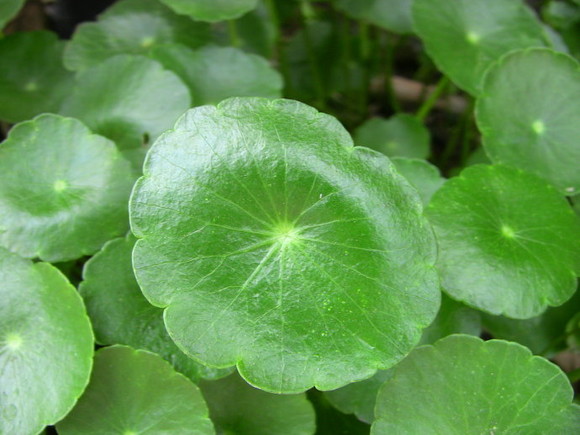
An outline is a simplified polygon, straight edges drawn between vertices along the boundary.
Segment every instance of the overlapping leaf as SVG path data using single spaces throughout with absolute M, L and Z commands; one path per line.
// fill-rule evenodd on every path
M 45 426 L 57 422 L 70 410 L 88 383 L 92 364 L 93 338 L 90 323 L 81 300 L 75 289 L 57 269 L 46 263 L 33 263 L 17 256 L 0 247 L 0 357 L 0 434 L 27 434 L 38 433 Z
M 212 22 L 235 19 L 252 10 L 257 6 L 258 0 L 160 0 L 176 12 L 183 15 L 187 15 L 196 20 Z
M 435 252 L 434 239 L 422 216 L 418 194 L 392 167 L 387 158 L 368 149 L 354 148 L 347 132 L 332 118 L 295 101 L 242 98 L 223 101 L 217 108 L 207 106 L 189 111 L 173 130 L 162 136 L 150 151 L 143 176 L 135 187 L 131 205 L 131 225 L 139 240 L 133 253 L 137 278 L 146 297 L 156 306 L 165 307 L 165 322 L 170 335 L 186 353 L 210 365 L 225 367 L 235 363 L 248 382 L 273 392 L 300 392 L 314 385 L 322 389 L 332 389 L 372 375 L 378 368 L 388 368 L 403 357 L 418 342 L 422 329 L 432 322 L 439 304 L 439 289 L 433 266 Z
M 373 24 L 385 29 L 398 33 L 412 33 L 412 21 L 411 10 L 412 0 L 368 0 L 364 1 L 356 0 L 333 0 L 337 8 L 343 11 L 353 18 L 359 20 Z

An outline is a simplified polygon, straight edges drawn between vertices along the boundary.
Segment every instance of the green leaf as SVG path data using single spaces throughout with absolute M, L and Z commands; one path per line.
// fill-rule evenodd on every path
M 546 356 L 551 356 L 560 351 L 564 350 L 566 343 L 566 325 L 578 310 L 580 303 L 580 292 L 576 291 L 575 295 L 564 304 L 558 307 L 549 308 L 539 316 L 524 320 L 512 319 L 501 316 L 494 316 L 483 313 L 482 319 L 485 329 L 496 338 L 515 341 L 529 348 L 533 353 Z
M 569 348 L 575 351 L 580 350 L 580 312 L 577 312 L 569 321 L 566 327 L 566 343 Z
M 370 23 L 382 28 L 398 33 L 412 33 L 412 23 L 411 10 L 412 0 L 333 0 L 333 2 L 339 10 L 341 10 L 354 19 Z
M 392 376 L 393 369 L 379 371 L 372 377 L 363 381 L 353 383 L 336 390 L 324 393 L 328 400 L 340 411 L 348 414 L 353 413 L 361 420 L 370 424 L 374 419 L 374 411 L 377 394 L 382 384 Z M 446 336 L 456 333 L 464 333 L 478 336 L 481 332 L 481 323 L 479 313 L 453 300 L 442 294 L 441 306 L 436 318 L 430 326 L 424 330 L 420 344 L 430 344 Z
M 160 0 L 164 3 L 178 13 L 183 15 L 187 15 L 196 20 L 211 22 L 221 21 L 235 19 L 256 8 L 258 0 Z
M 580 136 L 580 124 L 577 117 L 580 112 L 580 64 L 568 56 L 546 49 L 535 49 L 511 53 L 500 60 L 486 75 L 484 92 L 477 101 L 476 112 L 478 126 L 482 133 L 485 150 L 493 162 L 502 163 L 521 168 L 547 179 L 567 195 L 580 193 L 580 173 L 577 163 L 580 159 L 580 148 L 577 141 Z
M 202 365 L 189 358 L 179 350 L 167 334 L 162 317 L 162 310 L 149 304 L 141 292 L 134 275 L 132 265 L 132 252 L 135 241 L 134 237 L 129 236 L 110 241 L 94 256 L 86 263 L 83 273 L 84 280 L 80 285 L 79 290 L 84 300 L 94 328 L 97 342 L 102 345 L 121 344 L 157 353 L 168 361 L 179 371 L 195 382 L 203 378 L 214 379 L 228 375 L 232 370 L 213 369 Z
M 8 137 L 0 146 L 0 222 L 0 244 L 25 257 L 38 257 L 43 260 L 53 262 L 70 260 L 94 253 L 107 241 L 127 231 L 128 222 L 127 201 L 135 178 L 129 165 L 109 140 L 93 134 L 78 120 L 47 114 L 17 125 L 11 130 Z
M 565 199 L 553 187 L 534 175 L 505 166 L 476 165 L 465 169 L 460 176 L 448 180 L 433 197 L 426 211 L 437 237 L 439 248 L 438 266 L 444 290 L 453 298 L 486 312 L 514 318 L 528 318 L 539 315 L 548 306 L 557 306 L 569 299 L 576 289 L 576 275 L 580 269 L 580 223 Z
M 270 435 L 274 434 L 295 435 L 304 435 L 315 434 L 315 414 L 312 405 L 307 399 L 305 394 L 293 395 L 276 395 L 264 392 L 249 385 L 238 375 L 234 373 L 228 377 L 217 381 L 202 381 L 199 386 L 207 402 L 210 412 L 210 416 L 216 427 L 218 433 L 242 435 Z
M 430 139 L 429 132 L 426 128 L 416 117 L 406 114 L 398 114 L 389 119 L 377 118 L 373 118 L 367 121 L 355 130 L 354 135 L 354 141 L 357 146 L 366 146 L 381 152 L 390 157 L 405 157 L 423 159 L 428 157 L 430 153 L 429 146 Z
M 416 188 L 422 200 L 424 206 L 426 206 L 435 192 L 443 185 L 446 180 L 442 177 L 438 168 L 425 160 L 396 157 L 391 160 L 398 172 L 406 178 L 412 186 Z
M 139 239 L 134 250 L 134 268 L 143 292 L 152 304 L 166 308 L 164 319 L 170 335 L 187 354 L 212 366 L 225 367 L 236 364 L 245 380 L 269 392 L 300 392 L 315 385 L 320 389 L 332 389 L 372 375 L 379 368 L 390 368 L 416 345 L 422 329 L 432 321 L 439 304 L 439 290 L 434 268 L 435 247 L 432 233 L 421 215 L 422 208 L 416 191 L 395 171 L 386 157 L 367 149 L 353 148 L 349 135 L 336 120 L 296 101 L 240 98 L 223 101 L 217 108 L 208 106 L 188 111 L 173 130 L 162 136 L 149 153 L 143 176 L 135 187 L 130 208 L 132 229 Z
M 25 0 L 3 0 L 0 4 L 0 30 L 13 18 L 17 15 Z
M 44 426 L 55 423 L 67 414 L 87 385 L 92 365 L 93 341 L 91 327 L 82 302 L 75 289 L 57 269 L 46 263 L 33 263 L 9 252 L 0 247 L 0 351 L 0 434 L 37 434 Z
M 280 74 L 270 66 L 267 60 L 259 56 L 246 53 L 238 49 L 230 47 L 214 47 L 210 46 L 194 51 L 182 46 L 174 45 L 158 46 L 152 53 L 152 57 L 159 62 L 167 69 L 177 74 L 190 89 L 193 103 L 197 106 L 208 104 L 215 104 L 229 97 L 241 96 L 272 97 L 280 97 L 283 85 L 283 80 Z
M 64 63 L 70 70 L 79 70 L 98 65 L 108 58 L 121 54 L 139 54 L 146 55 L 152 48 L 162 44 L 179 43 L 194 49 L 204 45 L 210 40 L 210 30 L 207 24 L 195 22 L 185 17 L 178 16 L 170 9 L 157 0 L 123 0 L 116 3 L 100 16 L 98 22 L 82 23 L 76 30 L 65 52 Z
M 209 419 L 207 407 L 199 390 L 192 382 L 177 372 L 164 360 L 156 354 L 123 346 L 114 346 L 100 349 L 95 355 L 95 363 L 90 383 L 86 391 L 70 414 L 57 425 L 58 433 L 63 435 L 72 434 L 78 435 L 91 434 L 165 434 L 173 433 L 197 435 L 214 434 L 213 425 Z
M 126 157 L 133 162 L 136 167 L 140 167 L 145 153 L 148 140 L 153 140 L 161 133 L 172 126 L 177 118 L 190 107 L 189 91 L 185 85 L 174 73 L 164 70 L 158 62 L 141 56 L 133 55 L 120 55 L 105 60 L 99 65 L 85 70 L 78 74 L 75 88 L 65 101 L 61 110 L 62 114 L 79 118 L 95 132 L 113 140 Z
M 0 39 L 0 56 L 2 63 L 0 70 L 0 119 L 13 123 L 29 119 L 41 113 L 57 111 L 63 99 L 69 90 L 73 80 L 72 74 L 64 69 L 61 59 L 64 48 L 64 42 L 58 40 L 55 34 L 45 31 L 16 33 Z
M 412 9 L 415 31 L 423 41 L 427 52 L 437 65 L 439 69 L 451 78 L 455 84 L 473 95 L 478 95 L 481 91 L 482 80 L 485 70 L 501 56 L 512 50 L 534 47 L 548 46 L 548 40 L 540 22 L 531 10 L 520 0 L 414 0 Z
M 376 435 L 400 433 L 435 434 L 476 434 L 509 433 L 560 434 L 573 432 L 559 432 L 552 429 L 567 425 L 578 411 L 572 404 L 573 391 L 565 375 L 557 366 L 542 358 L 531 355 L 528 349 L 518 344 L 498 340 L 484 341 L 476 337 L 464 335 L 453 335 L 439 341 L 432 346 L 425 346 L 416 349 L 394 369 L 394 376 L 383 385 L 378 396 L 376 410 L 377 419 L 373 424 L 371 434 Z

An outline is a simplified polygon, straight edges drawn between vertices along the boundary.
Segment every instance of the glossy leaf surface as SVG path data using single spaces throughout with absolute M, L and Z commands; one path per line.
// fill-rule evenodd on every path
M 84 279 L 79 288 L 94 328 L 97 342 L 102 345 L 123 344 L 138 349 L 144 349 L 158 354 L 171 363 L 177 371 L 184 374 L 195 382 L 202 378 L 212 379 L 227 375 L 232 370 L 222 370 L 206 367 L 192 360 L 179 350 L 168 335 L 163 322 L 161 309 L 150 304 L 143 296 L 134 276 L 131 257 L 135 239 L 130 235 L 109 242 L 85 264 L 83 275 Z
M 460 87 L 473 95 L 478 95 L 481 91 L 483 74 L 490 65 L 509 51 L 531 47 L 543 47 L 549 43 L 540 22 L 531 10 L 520 0 L 414 0 L 412 10 L 415 30 L 423 41 L 427 52 L 437 65 L 439 69 L 447 75 Z
M 569 299 L 576 289 L 576 277 L 580 267 L 580 222 L 567 202 L 553 187 L 534 175 L 505 166 L 476 165 L 465 169 L 460 176 L 448 180 L 434 195 L 426 211 L 437 236 L 440 250 L 438 264 L 444 290 L 454 298 L 491 314 L 502 314 L 512 318 L 527 318 L 539 315 L 549 306 L 557 306 Z
M 565 375 L 557 366 L 542 358 L 534 356 L 523 345 L 497 340 L 485 341 L 468 335 L 455 335 L 442 339 L 433 345 L 417 348 L 395 368 L 393 377 L 385 383 L 378 395 L 376 409 L 377 419 L 373 424 L 371 434 L 376 435 L 399 433 L 445 434 L 488 433 L 571 433 L 573 420 L 577 418 L 578 408 L 572 406 L 573 391 Z M 421 406 L 417 406 L 417 398 L 423 398 Z
M 190 105 L 189 91 L 183 82 L 173 73 L 163 69 L 159 63 L 145 57 L 133 55 L 120 55 L 105 60 L 99 65 L 85 70 L 78 74 L 75 88 L 65 101 L 61 110 L 63 114 L 81 119 L 94 131 L 113 140 L 126 157 L 140 167 L 148 141 L 152 141 L 161 133 L 172 126 L 175 121 Z
M 390 367 L 416 345 L 422 329 L 434 319 L 440 298 L 434 267 L 435 246 L 431 231 L 421 216 L 421 204 L 416 192 L 393 168 L 386 157 L 367 149 L 353 149 L 349 135 L 335 119 L 293 100 L 228 99 L 216 108 L 207 106 L 188 111 L 173 130 L 161 137 L 151 150 L 131 201 L 131 226 L 138 239 L 133 256 L 137 278 L 146 297 L 154 304 L 166 308 L 165 322 L 170 335 L 185 352 L 210 365 L 224 367 L 237 364 L 242 376 L 258 387 L 273 392 L 300 392 L 314 385 L 322 389 L 332 389 L 373 374 L 376 369 Z
M 238 49 L 230 47 L 216 47 L 210 46 L 194 51 L 178 45 L 157 47 L 153 52 L 152 57 L 161 63 L 164 67 L 178 75 L 189 88 L 191 93 L 193 104 L 199 106 L 206 104 L 215 104 L 229 97 L 242 97 L 246 96 L 265 97 L 281 97 L 283 82 L 281 75 L 268 64 L 267 60 L 259 56 L 245 53 Z
M 29 119 L 43 112 L 56 112 L 73 82 L 73 75 L 65 69 L 61 60 L 65 42 L 57 40 L 56 34 L 44 31 L 16 33 L 0 39 L 0 56 L 2 63 L 0 70 L 0 119 L 14 123 Z
M 257 6 L 258 0 L 160 0 L 164 3 L 180 14 L 189 16 L 195 20 L 214 22 L 234 19 L 239 17 L 252 10 Z
M 83 23 L 76 30 L 65 52 L 64 61 L 66 66 L 72 70 L 79 70 L 98 65 L 105 60 L 118 54 L 140 54 L 145 55 L 154 47 L 165 44 L 179 43 L 192 48 L 200 47 L 210 40 L 210 30 L 207 24 L 196 22 L 176 14 L 158 0 L 123 0 L 116 3 L 102 14 L 97 22 Z
M 202 381 L 199 386 L 208 404 L 210 416 L 216 427 L 217 433 L 243 435 L 269 435 L 273 434 L 288 435 L 309 435 L 315 433 L 315 416 L 313 407 L 304 394 L 294 395 L 276 395 L 259 390 L 246 383 L 239 375 L 234 373 L 226 378 L 216 381 Z
M 203 435 L 216 433 L 209 418 L 207 407 L 199 390 L 192 382 L 177 372 L 164 360 L 156 354 L 123 346 L 113 346 L 99 350 L 95 355 L 94 367 L 88 388 L 75 407 L 57 427 L 58 433 L 63 435 L 72 434 L 78 435 L 114 433 L 151 435 L 176 433 L 187 435 Z
M 363 146 L 371 148 L 381 152 L 390 157 L 427 158 L 430 153 L 429 146 L 429 132 L 421 122 L 416 117 L 406 114 L 396 115 L 389 119 L 377 118 L 372 118 L 356 129 L 354 133 L 354 141 L 357 146 Z
M 91 327 L 82 302 L 75 289 L 57 269 L 46 263 L 32 263 L 0 247 L 0 357 L 0 434 L 27 434 L 38 433 L 44 426 L 55 423 L 67 414 L 88 383 L 92 364 L 93 342 Z
M 355 19 L 365 21 L 385 29 L 398 33 L 412 33 L 412 21 L 411 10 L 412 0 L 333 0 L 337 8 L 343 11 L 351 17 Z
M 379 371 L 372 377 L 366 380 L 350 384 L 334 391 L 329 391 L 324 393 L 327 398 L 337 409 L 347 414 L 353 413 L 362 421 L 371 424 L 374 419 L 374 410 L 378 391 L 386 380 L 390 379 L 393 373 L 393 369 Z M 442 338 L 455 333 L 463 333 L 478 336 L 481 332 L 481 320 L 478 312 L 443 295 L 440 309 L 434 321 L 423 333 L 420 344 L 431 344 Z
M 445 180 L 437 167 L 424 160 L 396 157 L 391 160 L 398 172 L 406 178 L 412 186 L 416 188 L 423 202 L 424 206 L 426 206 L 435 192 L 444 184 Z
M 10 132 L 8 137 L 0 146 L 0 210 L 0 244 L 25 257 L 32 258 L 37 257 L 50 262 L 71 260 L 94 253 L 107 241 L 127 231 L 128 223 L 127 201 L 135 178 L 129 163 L 123 158 L 112 142 L 103 137 L 91 133 L 79 120 L 46 114 L 17 125 Z
M 482 133 L 484 147 L 492 161 L 518 167 L 547 179 L 567 195 L 580 193 L 580 172 L 577 165 L 580 160 L 580 148 L 577 141 L 580 136 L 580 123 L 577 118 L 580 111 L 580 64 L 570 57 L 547 49 L 536 49 L 516 52 L 501 59 L 486 75 L 484 92 L 477 101 L 477 122 Z

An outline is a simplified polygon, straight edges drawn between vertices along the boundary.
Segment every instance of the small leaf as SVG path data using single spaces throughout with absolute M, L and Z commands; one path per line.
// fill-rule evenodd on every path
M 213 425 L 209 419 L 207 407 L 199 390 L 194 384 L 182 375 L 174 371 L 168 363 L 156 354 L 123 346 L 114 346 L 100 349 L 95 355 L 94 368 L 88 388 L 75 407 L 57 426 L 58 433 L 63 435 L 72 434 L 76 435 L 113 433 L 132 434 L 151 434 L 173 433 L 197 435 L 214 434 Z
M 99 65 L 105 60 L 116 55 L 125 54 L 139 54 L 146 55 L 152 48 L 163 44 L 174 43 L 180 43 L 193 49 L 205 45 L 210 39 L 210 30 L 207 24 L 195 22 L 187 18 L 176 15 L 171 9 L 156 0 L 123 0 L 116 3 L 102 14 L 97 22 L 84 23 L 78 26 L 65 52 L 64 63 L 70 70 L 79 70 Z
M 423 159 L 428 157 L 430 152 L 429 147 L 430 138 L 429 132 L 426 128 L 416 117 L 406 114 L 398 114 L 389 119 L 377 118 L 372 118 L 356 129 L 354 133 L 354 141 L 357 146 L 366 146 L 381 152 L 390 157 L 403 157 Z
M 151 56 L 158 61 L 167 69 L 176 73 L 190 89 L 193 103 L 197 106 L 208 104 L 215 104 L 229 97 L 244 96 L 271 97 L 280 97 L 283 85 L 283 81 L 281 75 L 269 65 L 267 60 L 256 55 L 246 53 L 238 49 L 230 47 L 218 47 L 208 46 L 196 51 L 192 51 L 185 47 L 176 45 L 166 45 L 155 48 Z
M 549 306 L 558 306 L 570 298 L 576 289 L 576 277 L 580 269 L 580 223 L 565 199 L 553 187 L 534 175 L 505 166 L 476 165 L 465 169 L 460 176 L 448 180 L 433 197 L 426 211 L 437 237 L 440 247 L 438 264 L 443 288 L 451 297 L 488 313 L 522 319 L 539 315 Z
M 402 174 L 409 182 L 412 186 L 416 188 L 422 200 L 424 206 L 426 206 L 435 192 L 443 185 L 446 180 L 442 177 L 438 168 L 424 160 L 398 157 L 391 158 L 391 160 L 398 172 Z
M 382 28 L 398 33 L 412 33 L 412 25 L 411 8 L 412 0 L 333 0 L 333 2 L 339 10 L 341 10 L 354 19 L 368 22 Z
M 46 263 L 33 263 L 9 252 L 0 247 L 0 360 L 0 434 L 31 434 L 40 432 L 44 426 L 57 422 L 68 413 L 87 385 L 92 365 L 93 339 L 90 323 L 81 300 L 75 289 L 57 269 Z
M 394 369 L 378 371 L 373 377 L 366 380 L 353 383 L 333 391 L 328 391 L 324 393 L 329 402 L 342 412 L 348 414 L 353 413 L 362 421 L 370 424 L 374 419 L 374 410 L 378 391 L 385 381 L 391 378 Z M 453 300 L 442 294 L 441 306 L 436 318 L 430 326 L 424 330 L 420 344 L 430 344 L 442 338 L 455 333 L 464 333 L 472 335 L 479 335 L 481 331 L 480 313 Z
M 134 181 L 134 176 L 129 164 L 120 154 L 112 142 L 103 137 L 92 134 L 79 120 L 47 114 L 17 125 L 11 130 L 8 137 L 0 146 L 0 223 L 0 244 L 25 257 L 32 258 L 37 257 L 50 262 L 66 261 L 94 253 L 107 241 L 127 231 L 128 221 L 127 201 Z
M 264 392 L 247 384 L 238 374 L 234 373 L 226 378 L 216 381 L 202 381 L 199 386 L 207 402 L 210 412 L 210 416 L 216 427 L 218 433 L 242 435 L 270 435 L 274 434 L 295 435 L 309 435 L 315 433 L 315 414 L 312 405 L 307 399 L 305 394 L 293 395 L 276 395 Z
M 432 346 L 419 347 L 395 368 L 393 377 L 384 384 L 378 395 L 376 410 L 377 419 L 373 424 L 371 434 L 376 435 L 402 433 L 439 434 L 462 434 L 521 433 L 554 434 L 573 433 L 562 429 L 566 426 L 570 431 L 572 419 L 577 418 L 578 409 L 572 405 L 573 391 L 565 375 L 558 367 L 547 360 L 531 355 L 528 349 L 518 344 L 497 340 L 483 341 L 476 337 L 464 335 L 453 335 L 439 341 Z M 419 407 L 416 401 L 422 397 Z
M 580 123 L 577 118 L 580 111 L 580 64 L 569 56 L 546 49 L 535 49 L 515 52 L 506 56 L 490 69 L 485 79 L 484 93 L 477 100 L 476 114 L 478 126 L 482 133 L 485 150 L 493 162 L 507 164 L 536 174 L 550 181 L 566 195 L 573 195 L 580 192 L 580 172 L 577 165 L 580 160 L 580 148 L 577 141 L 580 136 Z
M 64 42 L 58 40 L 55 34 L 45 31 L 16 33 L 0 39 L 0 56 L 2 63 L 0 70 L 0 119 L 13 123 L 24 121 L 44 112 L 56 112 L 73 83 L 73 75 L 64 68 L 61 61 L 62 53 L 64 49 Z
M 0 4 L 0 32 L 4 26 L 12 19 L 17 15 L 25 0 L 3 0 Z
M 164 3 L 178 13 L 183 15 L 187 15 L 196 20 L 211 22 L 221 21 L 235 19 L 256 8 L 258 0 L 160 0 Z
M 482 80 L 485 70 L 501 56 L 513 50 L 531 47 L 542 47 L 548 45 L 548 40 L 540 22 L 531 10 L 520 0 L 414 0 L 412 9 L 415 31 L 424 42 L 426 51 L 442 72 L 449 76 L 458 86 L 473 95 L 478 95 L 481 91 Z
M 422 331 L 435 316 L 440 296 L 434 268 L 435 245 L 432 233 L 422 217 L 422 208 L 416 191 L 394 170 L 386 157 L 367 149 L 353 148 L 349 135 L 336 120 L 296 101 L 240 98 L 223 101 L 217 108 L 206 106 L 188 111 L 172 130 L 163 135 L 149 152 L 143 176 L 135 187 L 130 208 L 132 229 L 138 238 L 133 257 L 138 283 L 152 304 L 166 308 L 164 319 L 170 335 L 186 353 L 210 365 L 223 368 L 236 363 L 244 379 L 266 391 L 297 393 L 315 385 L 320 389 L 331 389 L 370 376 L 379 368 L 390 368 L 416 345 Z
M 201 378 L 214 379 L 228 375 L 232 370 L 222 370 L 206 367 L 190 359 L 179 350 L 167 334 L 162 317 L 162 310 L 149 304 L 142 294 L 134 276 L 131 257 L 135 239 L 131 236 L 110 241 L 94 256 L 85 264 L 83 275 L 84 281 L 79 285 L 79 290 L 84 300 L 95 331 L 97 342 L 102 345 L 121 344 L 151 351 L 160 355 L 172 364 L 177 370 L 196 382 Z
M 164 70 L 159 63 L 145 57 L 132 55 L 120 55 L 105 60 L 97 66 L 85 70 L 78 74 L 75 88 L 65 101 L 61 110 L 62 114 L 78 118 L 84 122 L 95 132 L 113 140 L 123 153 L 136 167 L 140 167 L 146 150 L 144 136 L 148 136 L 152 141 L 165 130 L 171 127 L 179 116 L 190 107 L 189 91 L 185 85 L 174 73 Z

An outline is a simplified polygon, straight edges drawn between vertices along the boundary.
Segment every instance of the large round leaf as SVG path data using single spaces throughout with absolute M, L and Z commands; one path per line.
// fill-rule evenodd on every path
M 0 39 L 0 56 L 2 63 L 0 70 L 0 119 L 13 123 L 29 119 L 40 113 L 57 111 L 62 101 L 68 92 L 73 80 L 72 74 L 63 67 L 61 59 L 64 46 L 64 42 L 58 40 L 55 34 L 44 31 L 16 33 Z
M 196 20 L 212 22 L 235 19 L 252 10 L 257 6 L 258 0 L 159 0 L 171 8 L 176 12 L 180 14 L 187 15 Z
M 337 8 L 343 11 L 354 19 L 365 21 L 385 29 L 398 33 L 412 33 L 412 25 L 411 8 L 412 0 L 333 0 Z
M 229 97 L 244 96 L 269 97 L 281 97 L 283 82 L 281 75 L 268 64 L 267 60 L 259 56 L 245 53 L 238 49 L 230 47 L 216 47 L 210 46 L 194 51 L 183 46 L 173 45 L 160 46 L 152 52 L 152 57 L 158 61 L 166 68 L 176 73 L 190 89 L 193 103 L 197 106 L 207 104 L 215 104 Z
M 546 46 L 548 40 L 541 24 L 532 11 L 520 0 L 414 0 L 412 10 L 415 30 L 424 42 L 425 48 L 439 68 L 459 86 L 473 95 L 480 94 L 483 74 L 488 67 L 501 56 L 513 50 L 531 47 Z
M 370 432 L 374 435 L 391 434 L 498 434 L 502 433 L 561 434 L 574 432 L 574 420 L 578 421 L 578 408 L 572 406 L 573 390 L 565 375 L 557 366 L 542 358 L 534 356 L 524 347 L 518 344 L 498 340 L 484 341 L 476 337 L 464 335 L 455 335 L 442 339 L 433 345 L 418 348 L 394 369 L 394 376 L 385 383 L 379 393 L 375 410 L 377 417 Z
M 0 146 L 0 226 L 0 244 L 25 257 L 38 257 L 47 261 L 65 261 L 94 253 L 107 241 L 127 231 L 128 223 L 127 202 L 134 178 L 130 165 L 120 154 L 113 143 L 103 137 L 92 134 L 82 123 L 74 119 L 47 114 L 17 125 L 11 130 L 7 139 Z
M 83 282 L 79 285 L 79 290 L 84 300 L 94 328 L 97 342 L 104 345 L 123 344 L 139 349 L 149 350 L 162 356 L 172 364 L 176 370 L 186 375 L 195 382 L 202 378 L 212 379 L 227 375 L 232 370 L 222 370 L 206 367 L 189 358 L 178 349 L 167 333 L 162 318 L 162 310 L 149 304 L 142 294 L 134 276 L 131 257 L 135 239 L 131 236 L 110 241 L 94 256 L 86 263 L 83 272 Z
M 210 38 L 210 32 L 207 24 L 195 22 L 185 17 L 178 16 L 158 0 L 123 0 L 116 3 L 99 17 L 99 21 L 81 24 L 76 30 L 65 52 L 64 62 L 68 69 L 78 70 L 97 65 L 108 58 L 120 54 L 146 54 L 154 47 L 162 44 L 179 43 L 194 48 L 201 46 L 208 42 Z
M 477 100 L 477 122 L 483 136 L 483 142 L 486 152 L 493 161 L 521 168 L 541 176 L 551 182 L 567 195 L 580 193 L 580 148 L 578 144 L 580 136 L 580 123 L 577 118 L 580 111 L 580 64 L 569 56 L 546 49 L 535 49 L 512 53 L 501 59 L 486 75 L 484 92 Z
M 199 386 L 208 404 L 210 416 L 216 427 L 218 433 L 242 435 L 270 435 L 274 434 L 287 435 L 309 435 L 315 433 L 315 413 L 312 405 L 308 400 L 305 394 L 293 395 L 276 395 L 264 392 L 249 385 L 236 373 L 217 381 L 202 381 Z
M 91 327 L 82 302 L 75 289 L 57 269 L 46 263 L 32 263 L 13 254 L 0 247 L 0 356 L 0 434 L 37 434 L 44 426 L 55 423 L 68 413 L 88 383 L 92 364 L 93 342 Z
M 22 6 L 25 0 L 3 0 L 0 4 L 0 32 L 4 26 L 15 16 L 16 16 L 18 12 Z
M 75 407 L 65 419 L 57 425 L 58 433 L 63 435 L 116 434 L 140 434 L 145 435 L 168 434 L 199 435 L 214 434 L 213 425 L 209 419 L 207 407 L 199 390 L 191 381 L 175 371 L 169 364 L 156 354 L 123 346 L 113 346 L 99 350 L 95 355 L 95 363 L 89 386 Z
M 440 248 L 438 265 L 444 289 L 454 298 L 491 314 L 502 314 L 514 318 L 527 318 L 539 315 L 548 306 L 557 306 L 569 299 L 576 289 L 576 275 L 580 270 L 580 222 L 567 202 L 553 187 L 534 175 L 505 166 L 476 165 L 465 169 L 460 176 L 449 180 L 435 193 L 427 209 L 427 215 L 435 230 Z
M 378 371 L 373 377 L 363 381 L 353 383 L 333 391 L 329 391 L 324 393 L 329 402 L 343 413 L 349 414 L 354 413 L 360 420 L 370 424 L 374 419 L 374 410 L 378 391 L 384 382 L 392 376 L 394 369 Z M 431 344 L 442 338 L 455 333 L 464 333 L 478 336 L 481 332 L 481 320 L 478 312 L 443 295 L 439 312 L 431 325 L 423 331 L 420 344 Z
M 378 368 L 388 368 L 402 358 L 418 342 L 421 330 L 433 320 L 439 304 L 439 288 L 433 267 L 435 248 L 432 233 L 421 215 L 421 205 L 416 192 L 393 168 L 386 157 L 367 149 L 353 149 L 350 137 L 335 119 L 292 100 L 228 99 L 216 108 L 207 106 L 187 112 L 173 130 L 162 136 L 151 150 L 144 168 L 145 176 L 136 184 L 130 209 L 132 229 L 139 238 L 133 254 L 137 278 L 146 297 L 154 304 L 166 308 L 165 322 L 170 335 L 185 352 L 207 364 L 222 367 L 237 364 L 242 375 L 253 384 L 272 392 L 300 392 L 314 385 L 329 390 L 372 375 Z
M 155 138 L 166 129 L 170 128 L 178 117 L 191 106 L 188 88 L 174 73 L 164 70 L 159 63 L 145 57 L 134 55 L 119 55 L 103 61 L 100 65 L 85 70 L 78 74 L 76 86 L 65 101 L 61 110 L 63 114 L 81 119 L 94 131 L 113 140 L 129 159 L 139 166 L 142 161 L 147 142 Z
M 367 121 L 355 130 L 354 135 L 354 140 L 356 145 L 369 147 L 381 152 L 388 156 L 394 157 L 423 158 L 427 158 L 430 153 L 429 146 L 430 139 L 429 132 L 426 128 L 416 117 L 406 114 L 398 114 L 389 119 L 377 118 L 373 118 Z

